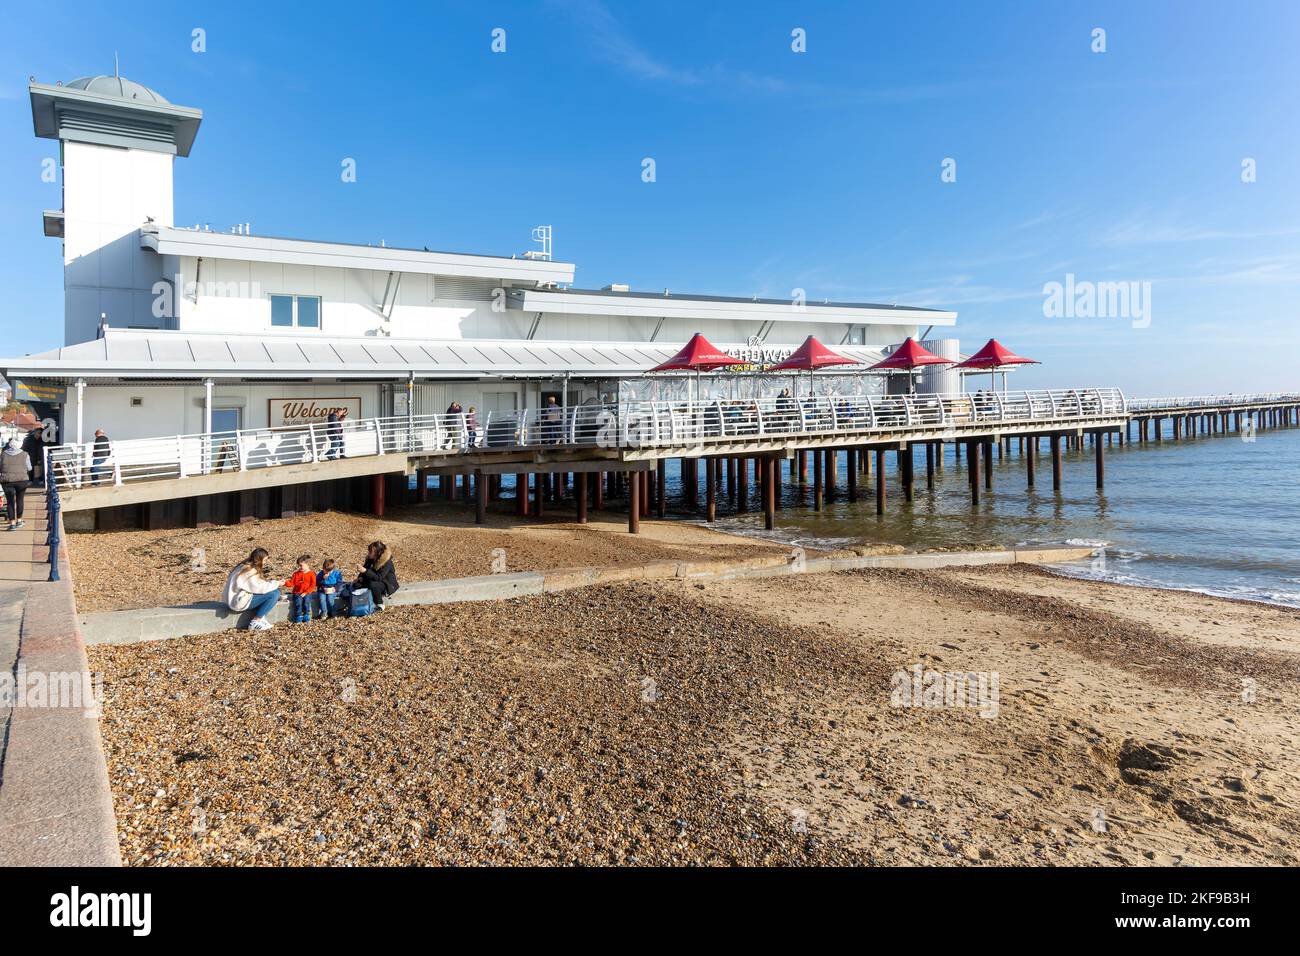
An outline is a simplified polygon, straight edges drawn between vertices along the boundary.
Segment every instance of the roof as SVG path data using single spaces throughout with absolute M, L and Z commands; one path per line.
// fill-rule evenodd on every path
M 801 303 L 788 299 L 626 291 L 540 288 L 508 290 L 507 306 L 525 311 L 572 314 L 619 315 L 651 318 L 679 318 L 687 320 L 721 320 L 754 319 L 779 322 L 804 322 L 815 321 L 913 326 L 923 325 L 950 326 L 956 323 L 956 312 L 930 308 L 857 302 L 808 301 Z
M 678 350 L 677 344 L 572 342 L 533 340 L 435 340 L 368 337 L 311 337 L 283 334 L 239 335 L 169 331 L 107 329 L 105 337 L 21 358 L 0 360 L 0 368 L 10 379 L 59 380 L 127 378 L 165 380 L 214 378 L 281 379 L 295 376 L 327 379 L 428 378 L 532 377 L 568 373 L 585 377 L 639 375 L 671 358 Z M 880 351 L 862 347 L 844 347 L 842 353 L 869 363 L 879 359 Z
M 99 75 L 75 79 L 65 84 L 65 88 L 82 90 L 102 96 L 113 97 L 142 103 L 169 104 L 168 100 L 155 91 L 135 81 L 119 76 Z
M 160 254 L 261 262 L 492 279 L 544 282 L 572 282 L 575 264 L 547 260 L 421 250 L 398 247 L 319 241 L 160 226 L 147 226 L 141 230 L 141 245 Z
M 202 110 L 173 104 L 152 89 L 121 76 L 82 77 L 67 84 L 30 83 L 29 88 L 34 132 L 37 137 L 164 152 L 185 157 L 189 154 L 202 119 Z

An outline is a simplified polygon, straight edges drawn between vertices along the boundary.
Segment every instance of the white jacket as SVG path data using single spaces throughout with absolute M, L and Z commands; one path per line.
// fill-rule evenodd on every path
M 242 562 L 232 569 L 228 576 L 224 593 L 224 602 L 233 611 L 245 611 L 250 605 L 254 594 L 262 594 L 279 589 L 283 584 L 283 580 L 271 580 L 263 578 L 252 568 L 246 568 Z

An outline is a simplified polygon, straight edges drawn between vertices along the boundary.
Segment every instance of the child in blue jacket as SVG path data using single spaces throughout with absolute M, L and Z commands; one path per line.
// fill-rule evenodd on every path
M 319 617 L 324 618 L 338 616 L 344 613 L 340 608 L 338 602 L 343 590 L 343 581 L 341 572 L 333 559 L 325 559 L 321 570 L 317 576 L 318 580 L 318 589 Z

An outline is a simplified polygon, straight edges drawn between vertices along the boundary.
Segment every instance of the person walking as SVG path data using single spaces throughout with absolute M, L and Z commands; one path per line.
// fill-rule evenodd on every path
M 96 429 L 93 446 L 91 477 L 92 484 L 99 484 L 109 476 L 109 469 L 106 463 L 111 453 L 111 443 L 105 432 L 101 429 Z
M 448 419 L 446 428 L 447 434 L 447 438 L 443 447 L 451 448 L 455 445 L 457 440 L 456 436 L 459 432 L 461 422 L 452 416 L 461 416 L 463 413 L 463 408 L 458 401 L 453 400 L 447 408 L 446 415 Z
M 31 462 L 31 487 L 44 487 L 44 474 L 45 428 L 37 427 L 29 430 L 22 443 L 22 448 L 28 455 Z
M 553 395 L 548 397 L 546 405 L 543 411 L 544 433 L 544 441 L 548 444 L 561 444 L 563 431 L 562 426 L 563 409 L 558 405 L 557 398 Z
M 330 414 L 325 416 L 325 461 L 335 458 L 334 451 L 338 446 L 334 439 L 343 432 L 338 423 L 338 408 L 330 408 Z
M 468 447 L 475 447 L 478 443 L 478 419 L 476 410 L 476 406 L 470 406 L 466 415 L 466 426 L 468 442 Z
M 223 597 L 228 608 L 234 612 L 252 611 L 253 615 L 247 630 L 257 631 L 268 630 L 273 626 L 266 618 L 278 601 L 280 589 L 286 582 L 268 577 L 267 550 L 259 547 L 254 549 L 246 559 L 232 569 L 228 576 Z
M 31 458 L 22 448 L 17 437 L 10 439 L 0 454 L 0 482 L 5 496 L 6 516 L 9 523 L 8 531 L 17 530 L 25 525 L 23 518 L 24 510 L 24 496 L 29 483 L 29 477 L 31 470 Z

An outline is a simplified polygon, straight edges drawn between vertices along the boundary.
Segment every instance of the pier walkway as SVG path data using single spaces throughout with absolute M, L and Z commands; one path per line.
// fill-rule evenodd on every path
M 116 441 L 100 448 L 91 442 L 53 447 L 48 462 L 67 512 L 246 494 L 257 489 L 276 489 L 369 478 L 369 510 L 382 515 L 386 496 L 405 496 L 409 476 L 415 475 L 418 500 L 427 498 L 430 475 L 455 497 L 459 478 L 467 498 L 473 476 L 478 520 L 483 521 L 489 499 L 500 493 L 502 475 L 515 475 L 517 514 L 540 514 L 546 503 L 571 493 L 579 521 L 585 521 L 588 506 L 602 508 L 605 495 L 628 497 L 630 531 L 653 509 L 664 515 L 665 461 L 679 458 L 688 507 L 697 508 L 702 476 L 707 520 L 716 514 L 716 492 L 723 482 L 747 508 L 750 469 L 770 529 L 781 480 L 780 461 L 790 461 L 790 479 L 806 482 L 811 458 L 815 509 L 835 487 L 840 452 L 848 458 L 847 497 L 856 501 L 858 477 L 874 474 L 877 511 L 885 510 L 885 454 L 894 451 L 905 500 L 912 500 L 914 451 L 924 447 L 927 483 L 942 466 L 944 445 L 951 442 L 967 460 L 973 502 L 991 485 L 993 446 L 1007 452 L 1016 440 L 1028 451 L 1027 482 L 1032 487 L 1041 439 L 1050 442 L 1053 486 L 1061 487 L 1061 446 L 1080 448 L 1089 436 L 1095 451 L 1098 488 L 1104 486 L 1104 440 L 1163 440 L 1166 422 L 1175 439 L 1197 427 L 1212 432 L 1300 423 L 1300 392 L 1128 400 L 1117 387 L 1031 391 L 627 403 L 489 413 L 474 421 L 463 414 L 393 416 L 353 421 Z

